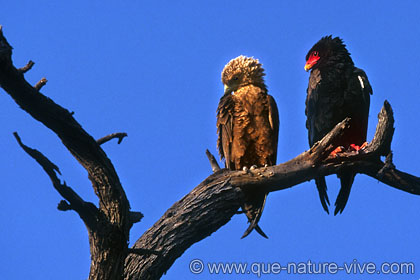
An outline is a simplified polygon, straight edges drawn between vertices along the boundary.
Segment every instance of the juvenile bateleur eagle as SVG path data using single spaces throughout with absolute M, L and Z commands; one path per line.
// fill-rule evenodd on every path
M 320 140 L 338 123 L 347 117 L 351 118 L 349 129 L 345 133 L 339 144 L 346 150 L 358 150 L 365 145 L 367 130 L 370 99 L 372 89 L 365 73 L 362 69 L 356 68 L 344 43 L 339 37 L 326 36 L 320 39 L 309 51 L 306 57 L 305 71 L 311 70 L 307 91 L 306 106 L 307 125 L 310 147 Z M 353 171 L 347 170 L 337 174 L 341 182 L 341 188 L 336 200 L 334 214 L 342 213 L 348 200 L 351 188 L 355 175 Z M 324 177 L 319 177 L 315 180 L 322 206 L 327 213 L 329 203 L 326 183 Z
M 276 164 L 279 123 L 278 109 L 273 97 L 267 94 L 267 88 L 264 82 L 264 70 L 257 59 L 246 57 L 241 55 L 227 63 L 222 72 L 222 81 L 225 87 L 224 95 L 220 99 L 217 111 L 217 126 L 218 138 L 217 145 L 221 158 L 225 160 L 225 167 L 231 170 L 240 170 L 254 166 L 260 167 L 274 165 Z M 250 224 L 242 237 L 246 237 L 254 229 L 264 237 L 268 238 L 258 225 L 265 203 L 267 193 L 256 190 L 245 192 L 245 200 L 242 206 Z

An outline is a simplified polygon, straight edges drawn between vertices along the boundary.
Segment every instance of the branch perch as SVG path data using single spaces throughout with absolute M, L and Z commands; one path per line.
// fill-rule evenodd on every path
M 174 205 L 148 230 L 137 240 L 133 247 L 146 248 L 150 250 L 157 250 L 161 252 L 161 256 L 143 255 L 129 255 L 126 260 L 125 279 L 159 279 L 179 256 L 194 243 L 208 236 L 230 220 L 240 206 L 239 202 L 243 197 L 242 189 L 255 188 L 268 192 L 279 191 L 313 179 L 320 175 L 324 176 L 335 174 L 343 168 L 349 168 L 358 173 L 363 173 L 395 188 L 414 194 L 420 195 L 420 178 L 400 171 L 390 165 L 384 169 L 385 164 L 379 159 L 382 154 L 389 154 L 394 128 L 394 122 L 392 108 L 386 100 L 379 116 L 379 121 L 374 138 L 364 151 L 359 153 L 355 152 L 340 153 L 338 158 L 329 157 L 331 151 L 334 150 L 344 131 L 348 128 L 350 119 L 345 119 L 308 151 L 304 152 L 288 162 L 274 166 L 260 168 L 246 172 L 242 171 L 230 171 L 223 169 L 211 175 Z M 379 172 L 382 168 L 382 176 Z

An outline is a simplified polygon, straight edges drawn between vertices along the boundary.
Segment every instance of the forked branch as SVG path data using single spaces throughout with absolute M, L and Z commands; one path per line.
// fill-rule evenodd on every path
M 93 230 L 96 226 L 95 222 L 98 220 L 99 213 L 97 208 L 94 204 L 85 202 L 71 187 L 67 186 L 66 182 L 61 183 L 57 176 L 56 172 L 61 175 L 59 168 L 40 152 L 37 150 L 31 148 L 22 143 L 21 139 L 17 133 L 18 132 L 14 132 L 14 135 L 18 143 L 26 153 L 38 162 L 50 178 L 54 187 L 60 194 L 66 200 L 62 200 L 58 205 L 58 209 L 64 211 L 69 210 L 73 210 L 77 212 L 88 228 L 89 230 Z

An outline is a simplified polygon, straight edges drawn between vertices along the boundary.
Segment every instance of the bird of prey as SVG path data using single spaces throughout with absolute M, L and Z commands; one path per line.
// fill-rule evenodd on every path
M 264 70 L 258 60 L 250 57 L 246 57 L 241 55 L 227 63 L 222 72 L 222 81 L 225 87 L 224 95 L 220 99 L 217 111 L 217 125 L 218 139 L 217 144 L 221 159 L 225 158 L 225 165 L 228 170 L 239 170 L 255 166 L 262 167 L 276 164 L 279 123 L 278 109 L 273 97 L 267 94 L 267 88 L 264 81 Z M 245 192 L 245 201 L 242 206 L 250 224 L 242 237 L 246 237 L 254 229 L 264 237 L 268 238 L 258 225 L 265 203 L 267 193 L 256 190 Z
M 355 67 L 346 46 L 338 36 L 334 38 L 330 35 L 322 38 L 310 49 L 306 57 L 306 63 L 304 69 L 307 71 L 311 70 L 307 91 L 306 106 L 305 112 L 307 117 L 306 126 L 308 130 L 309 142 L 311 147 L 320 140 L 338 123 L 347 117 L 351 117 L 350 127 L 345 133 L 339 144 L 346 150 L 359 150 L 366 145 L 366 139 L 370 99 L 372 89 L 364 70 Z M 349 169 L 337 174 L 341 182 L 341 188 L 336 200 L 334 214 L 342 213 L 346 205 L 354 179 L 355 173 Z M 329 205 L 326 182 L 324 177 L 319 177 L 315 179 L 321 202 L 325 211 L 329 213 L 327 205 Z M 341 146 L 335 152 L 341 151 Z

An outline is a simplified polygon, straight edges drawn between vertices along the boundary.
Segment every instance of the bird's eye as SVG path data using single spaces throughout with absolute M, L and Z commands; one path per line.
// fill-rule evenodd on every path
M 236 80 L 235 81 L 239 79 L 238 76 L 236 76 L 232 78 L 234 79 L 232 80 Z
M 313 56 L 319 56 L 319 55 L 318 51 L 314 51 L 313 54 Z

